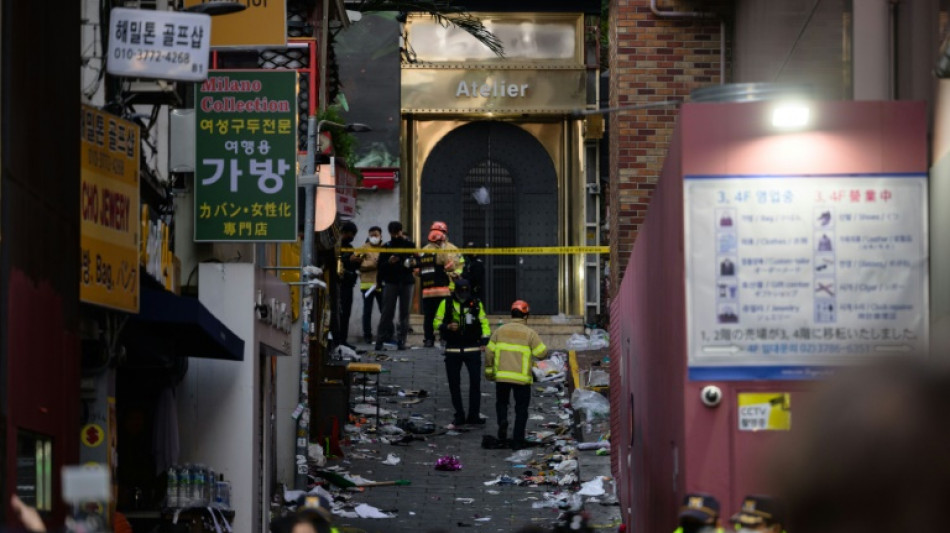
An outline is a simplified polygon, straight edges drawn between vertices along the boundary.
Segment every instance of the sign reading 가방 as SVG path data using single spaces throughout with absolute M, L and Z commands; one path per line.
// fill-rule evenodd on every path
M 125 8 L 112 8 L 110 15 L 110 29 L 107 55 L 107 71 L 112 75 L 189 81 L 199 81 L 207 78 L 211 28 L 211 19 L 209 15 Z
M 90 106 L 81 107 L 80 124 L 81 162 L 81 227 L 80 301 L 134 313 L 139 311 L 139 215 L 140 203 L 139 180 L 139 130 L 137 125 Z
M 205 82 L 196 87 L 196 120 L 195 241 L 296 241 L 297 75 L 295 71 L 214 71 Z
M 687 299 L 690 379 L 806 379 L 820 376 L 833 366 L 880 353 L 911 353 L 926 347 L 928 331 L 928 301 L 927 182 L 924 174 L 888 176 L 752 177 L 687 176 L 685 180 Z

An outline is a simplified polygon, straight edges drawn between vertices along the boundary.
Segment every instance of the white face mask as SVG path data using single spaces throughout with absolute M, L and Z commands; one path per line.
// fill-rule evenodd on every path
M 378 245 L 379 244 L 381 239 L 380 238 L 375 236 L 371 236 L 369 239 L 369 242 L 374 245 Z

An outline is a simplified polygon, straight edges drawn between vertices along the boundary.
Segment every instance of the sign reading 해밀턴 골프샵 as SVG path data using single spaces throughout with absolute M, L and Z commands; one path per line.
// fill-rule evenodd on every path
M 219 241 L 296 241 L 297 72 L 293 71 L 213 71 L 204 83 L 196 86 L 195 242 Z

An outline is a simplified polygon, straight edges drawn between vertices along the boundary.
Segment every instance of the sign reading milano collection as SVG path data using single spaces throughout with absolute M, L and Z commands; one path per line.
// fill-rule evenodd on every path
M 220 241 L 296 241 L 297 75 L 296 71 L 214 71 L 203 84 L 196 85 L 196 121 L 195 242 Z

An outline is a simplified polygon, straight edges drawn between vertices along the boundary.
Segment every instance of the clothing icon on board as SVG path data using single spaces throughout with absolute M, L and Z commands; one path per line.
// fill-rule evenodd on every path
M 835 304 L 833 300 L 815 300 L 815 323 L 832 323 L 836 321 Z
M 830 238 L 826 234 L 822 234 L 818 240 L 817 249 L 820 252 L 832 252 L 832 242 Z
M 735 266 L 733 262 L 727 256 L 720 264 L 720 276 L 735 276 Z
M 736 299 L 737 293 L 737 287 L 735 284 L 723 283 L 719 283 L 718 286 L 718 297 L 721 299 L 729 299 L 733 300 Z
M 738 316 L 735 311 L 734 307 L 731 305 L 720 305 L 719 308 L 717 318 L 718 323 L 737 323 L 739 320 Z
M 835 216 L 835 209 L 822 206 L 818 206 L 814 208 L 813 214 L 814 226 L 821 229 L 823 232 L 834 228 Z
M 720 228 L 725 229 L 732 229 L 734 226 L 734 217 L 735 219 L 734 209 L 719 209 L 716 213 L 718 217 L 718 224 Z

